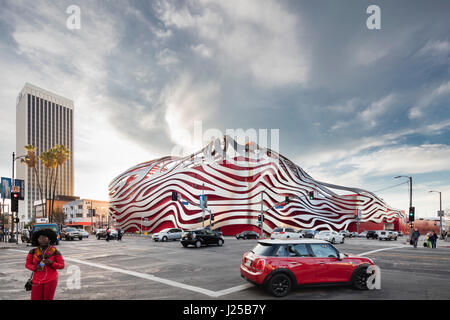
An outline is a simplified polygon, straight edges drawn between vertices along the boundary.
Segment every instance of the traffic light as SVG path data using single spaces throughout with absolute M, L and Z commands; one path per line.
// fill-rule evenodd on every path
M 314 200 L 314 191 L 309 191 L 308 194 L 310 200 Z
M 19 208 L 19 201 L 20 193 L 16 192 L 12 192 L 11 195 L 11 211 L 14 212 L 18 212 Z
M 409 210 L 409 222 L 413 222 L 415 217 L 415 207 L 410 207 Z
M 178 199 L 178 193 L 176 192 L 172 192 L 172 201 L 177 201 Z
M 286 196 L 285 199 L 285 204 L 287 205 L 289 202 L 289 196 Z

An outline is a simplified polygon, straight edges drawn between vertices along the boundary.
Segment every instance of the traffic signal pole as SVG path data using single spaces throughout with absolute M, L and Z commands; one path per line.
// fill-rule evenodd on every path
M 11 209 L 11 224 L 10 237 L 9 241 L 10 243 L 14 242 L 18 243 L 18 239 L 19 238 L 15 239 L 14 232 L 15 220 L 14 213 Z M 11 185 L 12 187 L 15 186 L 14 175 L 15 154 L 15 152 L 14 151 L 12 154 L 12 181 Z M 12 197 L 12 192 L 10 192 L 11 196 L 11 204 L 13 200 Z M 18 212 L 17 215 L 18 217 Z

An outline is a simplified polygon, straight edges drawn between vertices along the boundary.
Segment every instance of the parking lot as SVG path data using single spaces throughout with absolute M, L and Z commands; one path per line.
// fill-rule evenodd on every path
M 253 248 L 256 244 L 256 240 L 237 240 L 232 237 L 225 237 L 225 244 L 221 247 L 214 246 L 198 248 L 191 247 L 183 248 L 178 241 L 170 242 L 154 242 L 147 238 L 125 236 L 121 242 L 98 240 L 92 237 L 79 241 L 62 241 L 58 248 L 62 253 L 66 261 L 66 268 L 60 272 L 58 287 L 54 298 L 62 300 L 103 300 L 118 299 L 125 300 L 160 299 L 183 300 L 258 300 L 275 299 L 263 290 L 243 280 L 240 276 L 239 269 L 243 253 Z M 345 243 L 335 245 L 342 252 L 370 257 L 381 270 L 381 290 L 358 291 L 346 286 L 299 288 L 290 293 L 285 299 L 362 299 L 367 300 L 390 299 L 450 299 L 450 292 L 447 287 L 450 280 L 450 242 L 438 241 L 438 249 L 425 248 L 420 246 L 416 249 L 405 243 L 404 237 L 396 241 L 383 241 L 354 238 L 346 239 Z M 10 246 L 0 249 L 0 299 L 25 300 L 29 299 L 29 293 L 24 291 L 23 287 L 31 272 L 24 268 L 26 253 L 31 249 L 24 244 L 15 247 Z

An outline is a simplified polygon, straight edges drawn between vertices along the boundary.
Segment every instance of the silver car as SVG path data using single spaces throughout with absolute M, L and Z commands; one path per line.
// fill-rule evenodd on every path
M 169 240 L 177 240 L 181 239 L 183 233 L 183 229 L 173 228 L 170 228 L 162 230 L 161 231 L 152 235 L 152 239 L 155 241 L 161 241 L 165 242 Z

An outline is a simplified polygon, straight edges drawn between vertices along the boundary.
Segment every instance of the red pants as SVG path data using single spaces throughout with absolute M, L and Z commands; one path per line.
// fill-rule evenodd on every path
M 33 282 L 31 293 L 31 300 L 53 300 L 58 281 L 55 278 L 55 280 L 48 282 L 40 284 L 34 284 Z

